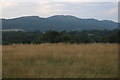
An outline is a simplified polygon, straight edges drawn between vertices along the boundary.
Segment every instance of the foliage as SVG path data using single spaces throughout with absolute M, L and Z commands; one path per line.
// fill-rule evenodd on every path
M 55 31 L 39 32 L 40 31 L 28 32 L 3 32 L 3 36 L 2 40 L 4 45 L 16 43 L 15 44 L 23 43 L 24 44 L 29 44 L 33 43 L 34 44 L 49 43 L 120 43 L 120 30 L 115 30 L 111 31 L 105 30 L 93 30 L 87 31 L 87 30 L 85 31 L 69 31 L 71 32 L 63 31 L 59 32 Z
M 102 30 L 106 29 L 109 30 L 113 30 L 113 29 L 118 27 L 118 23 L 112 21 L 106 20 L 98 21 L 100 20 L 92 19 L 82 19 L 74 16 L 66 15 L 67 16 L 61 15 L 55 15 L 47 18 L 43 18 L 38 16 L 27 16 L 11 19 L 2 19 L 2 28 L 5 29 L 19 29 L 19 28 L 26 31 L 32 31 L 37 30 L 44 31 L 53 30 L 60 31 L 65 30 L 69 31 L 74 30 L 82 30 L 80 31 L 87 30 L 91 30 L 95 29 Z

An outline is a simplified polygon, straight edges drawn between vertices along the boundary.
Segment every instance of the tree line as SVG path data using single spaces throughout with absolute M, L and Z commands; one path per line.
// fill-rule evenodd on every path
M 59 32 L 57 31 L 53 31 L 49 30 L 51 31 L 42 32 L 38 31 L 26 32 L 3 32 L 2 35 L 2 43 L 3 45 L 14 44 L 21 44 L 19 43 L 26 44 L 34 44 L 49 43 L 120 43 L 120 30 L 111 30 L 113 31 L 107 30 L 93 30 L 77 31 L 63 31 Z

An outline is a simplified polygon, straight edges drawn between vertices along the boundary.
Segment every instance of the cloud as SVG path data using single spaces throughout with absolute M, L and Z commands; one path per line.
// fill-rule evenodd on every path
M 2 17 L 3 10 L 6 9 L 10 9 L 8 8 L 13 7 L 17 5 L 16 3 L 10 2 L 1 2 L 0 5 L 0 17 Z
M 47 17 L 51 15 L 58 14 L 60 12 L 58 11 L 63 11 L 64 5 L 65 4 L 56 3 L 52 3 L 45 1 L 47 2 L 36 2 L 36 3 L 38 6 L 36 10 L 35 10 L 37 14 L 41 15 L 45 17 Z
M 71 15 L 84 18 L 91 18 L 102 19 L 106 19 L 117 20 L 117 3 L 111 2 L 50 2 L 46 0 L 43 2 L 16 2 L 4 3 L 3 16 L 3 17 L 10 18 L 22 16 L 28 16 L 37 15 L 41 17 L 46 17 L 54 15 Z
M 106 14 L 110 15 L 118 13 L 118 8 L 112 8 L 109 10 L 105 11 L 105 15 Z
M 50 14 L 53 9 L 54 9 L 55 5 L 51 5 L 51 3 L 47 2 L 38 2 L 37 4 L 39 5 L 37 11 L 37 13 L 44 15 Z
M 54 0 L 52 1 L 61 2 L 118 2 L 120 0 Z
M 1 2 L 2 7 L 1 5 L 2 8 L 6 8 L 13 7 L 17 5 L 17 3 L 11 2 Z
M 46 1 L 51 2 L 118 2 L 120 0 L 1 0 L 4 2 L 37 2 L 35 1 L 40 2 L 38 1 L 42 2 Z

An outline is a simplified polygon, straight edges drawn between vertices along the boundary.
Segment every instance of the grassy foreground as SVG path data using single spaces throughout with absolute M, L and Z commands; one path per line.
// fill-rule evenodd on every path
M 13 45 L 3 46 L 3 77 L 6 78 L 113 78 L 117 77 L 118 71 L 118 65 L 117 67 L 118 61 L 118 45 L 116 44 L 48 44 L 34 45 L 32 44 L 28 45 L 26 44 L 22 45 L 18 44 L 20 45 Z

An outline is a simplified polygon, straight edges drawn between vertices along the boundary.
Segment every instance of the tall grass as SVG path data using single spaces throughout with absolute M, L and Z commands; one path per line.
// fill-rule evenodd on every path
M 3 46 L 3 77 L 6 78 L 114 78 L 118 76 L 118 61 L 118 45 L 116 44 L 64 44 L 60 43 L 62 44 L 47 44 L 35 45 L 31 44 L 27 45 L 28 44 L 21 45 L 23 44 L 15 45 Z

